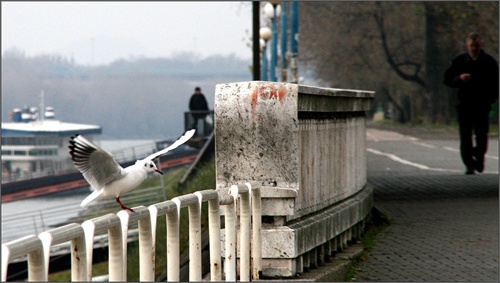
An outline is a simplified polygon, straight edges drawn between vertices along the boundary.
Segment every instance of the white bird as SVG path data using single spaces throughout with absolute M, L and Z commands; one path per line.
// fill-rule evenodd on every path
M 153 160 L 161 156 L 183 144 L 191 138 L 194 134 L 196 130 L 192 129 L 187 132 L 168 147 L 141 160 L 137 160 L 133 165 L 123 168 L 115 161 L 110 153 L 102 149 L 87 139 L 80 135 L 71 138 L 69 147 L 71 156 L 74 164 L 83 175 L 86 180 L 95 190 L 81 202 L 81 207 L 85 206 L 90 202 L 96 200 L 110 198 L 114 197 L 122 209 L 133 210 L 123 205 L 119 198 L 119 196 L 132 190 L 142 183 L 146 178 L 148 173 L 155 172 L 164 175 L 157 167 Z

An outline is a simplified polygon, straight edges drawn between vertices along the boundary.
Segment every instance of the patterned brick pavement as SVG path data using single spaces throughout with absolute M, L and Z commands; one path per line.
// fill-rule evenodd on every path
M 399 173 L 392 172 L 390 176 L 386 173 L 368 170 L 368 179 L 375 189 L 374 192 L 375 206 L 390 219 L 391 225 L 377 236 L 376 245 L 360 268 L 356 276 L 355 281 L 448 281 L 492 281 L 499 282 L 499 244 L 499 210 L 498 193 L 499 187 L 498 174 L 478 174 L 470 176 L 454 173 L 411 172 Z

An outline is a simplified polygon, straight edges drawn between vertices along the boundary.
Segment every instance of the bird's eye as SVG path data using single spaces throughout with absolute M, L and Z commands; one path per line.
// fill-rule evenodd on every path
M 154 165 L 150 164 L 150 168 L 153 168 L 153 166 Z

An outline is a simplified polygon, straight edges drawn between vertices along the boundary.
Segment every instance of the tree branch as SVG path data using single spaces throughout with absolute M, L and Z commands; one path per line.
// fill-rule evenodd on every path
M 380 33 L 380 37 L 382 44 L 382 48 L 384 52 L 387 61 L 390 66 L 396 73 L 400 77 L 405 80 L 413 82 L 427 89 L 427 86 L 425 82 L 418 74 L 420 72 L 421 68 L 420 64 L 416 63 L 408 63 L 400 64 L 396 63 L 390 51 L 387 40 L 387 37 L 384 26 L 384 18 L 383 11 L 380 6 L 381 4 L 380 2 L 376 2 L 378 9 L 379 13 L 375 12 L 373 14 L 375 21 Z M 409 74 L 403 71 L 400 67 L 404 65 L 408 65 L 411 64 L 416 66 L 414 74 Z

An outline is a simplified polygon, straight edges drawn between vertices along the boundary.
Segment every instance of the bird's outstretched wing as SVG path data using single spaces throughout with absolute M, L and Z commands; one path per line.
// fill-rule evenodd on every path
M 150 155 L 143 160 L 152 160 L 161 156 L 174 149 L 188 141 L 195 133 L 196 129 L 192 129 L 187 131 L 184 134 L 172 144 L 166 148 L 160 151 Z
M 71 156 L 74 164 L 83 175 L 87 181 L 95 190 L 99 190 L 110 182 L 123 177 L 124 175 L 123 168 L 114 160 L 112 155 L 99 147 L 80 135 L 71 138 L 69 147 Z

